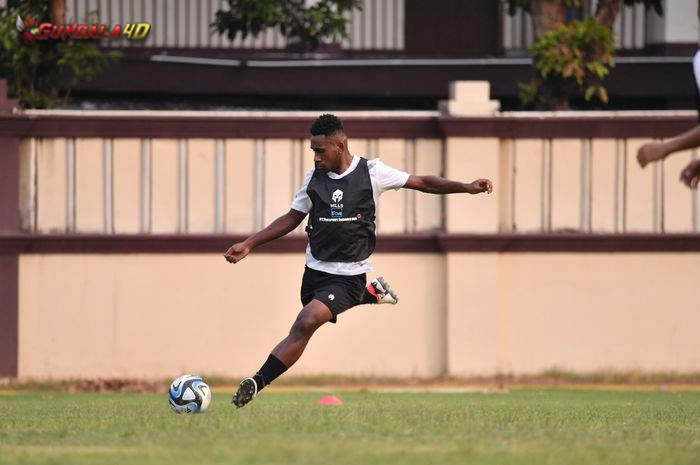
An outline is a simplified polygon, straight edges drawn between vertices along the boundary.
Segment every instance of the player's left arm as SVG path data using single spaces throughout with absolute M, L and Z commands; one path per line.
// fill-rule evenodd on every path
M 462 193 L 477 194 L 485 192 L 489 194 L 493 191 L 493 183 L 488 179 L 478 179 L 470 183 L 466 183 L 450 180 L 435 175 L 426 176 L 410 175 L 403 187 L 427 193 L 436 194 L 443 194 Z

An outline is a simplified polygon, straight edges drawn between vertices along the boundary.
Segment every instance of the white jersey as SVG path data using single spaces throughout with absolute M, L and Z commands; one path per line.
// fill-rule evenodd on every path
M 391 189 L 395 190 L 404 186 L 408 179 L 409 174 L 383 164 L 379 159 L 367 160 L 368 169 L 373 192 L 373 198 L 376 207 L 380 195 L 384 192 Z M 309 245 L 307 243 L 306 254 L 306 265 L 315 270 L 332 274 L 350 276 L 370 272 L 373 268 L 369 259 L 358 262 L 326 262 L 315 259 L 311 253 Z M 291 208 L 297 211 L 309 214 L 313 205 L 306 191 L 314 171 L 312 168 L 305 176 L 303 184 L 291 203 Z M 332 179 L 340 179 L 352 173 L 358 165 L 360 157 L 354 155 L 348 170 L 339 175 L 330 171 L 326 174 Z

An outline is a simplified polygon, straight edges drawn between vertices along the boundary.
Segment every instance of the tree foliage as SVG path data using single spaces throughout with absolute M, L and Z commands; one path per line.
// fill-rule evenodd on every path
M 30 16 L 39 24 L 50 22 L 47 2 L 12 1 L 5 7 L 0 7 L 0 75 L 8 80 L 9 95 L 19 99 L 20 105 L 26 108 L 51 108 L 60 102 L 65 105 L 73 88 L 80 82 L 90 79 L 119 59 L 119 53 L 115 51 L 102 52 L 96 40 L 82 39 L 76 40 L 69 38 L 65 41 L 58 39 L 37 40 L 32 44 L 26 44 L 18 35 L 15 23 L 17 16 L 23 17 Z
M 326 39 L 334 42 L 347 37 L 346 25 L 347 21 L 346 13 L 362 6 L 362 0 L 320 0 L 309 6 L 302 0 L 228 0 L 228 9 L 217 10 L 212 27 L 220 34 L 225 34 L 232 41 L 240 34 L 244 40 L 248 35 L 256 36 L 268 28 L 278 27 L 282 35 L 297 43 L 305 50 L 314 50 Z
M 531 0 L 503 0 L 503 2 L 507 7 L 507 12 L 510 16 L 516 14 L 519 9 L 521 9 L 527 12 L 531 12 Z M 562 4 L 567 7 L 580 6 L 581 0 L 561 0 Z
M 607 104 L 608 96 L 602 82 L 614 65 L 614 53 L 612 28 L 622 2 L 627 5 L 638 3 L 644 4 L 646 9 L 652 9 L 658 14 L 663 14 L 662 0 L 598 0 L 594 15 L 582 20 L 565 21 L 565 14 L 569 8 L 581 8 L 581 0 L 503 0 L 509 14 L 514 14 L 519 8 L 532 13 L 536 41 L 529 50 L 532 56 L 535 75 L 531 82 L 520 85 L 520 100 L 527 107 L 550 110 L 561 110 L 568 109 L 572 98 L 582 96 L 587 101 L 594 99 Z
M 531 13 L 531 0 L 503 0 L 503 2 L 506 6 L 508 15 L 513 15 L 520 9 Z M 662 0 L 623 0 L 624 4 L 629 6 L 638 3 L 643 3 L 646 10 L 653 9 L 659 16 L 663 15 L 663 9 Z M 581 0 L 562 0 L 562 2 L 565 6 L 570 7 L 576 6 L 577 7 L 581 5 Z
M 567 110 L 570 97 L 582 92 L 586 100 L 590 100 L 594 97 L 606 104 L 608 97 L 602 81 L 613 65 L 613 50 L 610 30 L 590 17 L 582 21 L 573 21 L 559 28 L 547 32 L 530 49 L 536 74 L 535 78 L 528 84 L 521 84 L 521 100 L 523 104 L 541 108 Z

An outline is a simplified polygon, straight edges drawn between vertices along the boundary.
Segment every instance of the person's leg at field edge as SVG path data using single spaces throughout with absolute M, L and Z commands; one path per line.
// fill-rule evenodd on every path
M 313 299 L 301 310 L 292 326 L 288 335 L 274 348 L 266 361 L 254 377 L 243 380 L 231 401 L 239 408 L 245 405 L 261 390 L 282 374 L 298 360 L 304 351 L 310 339 L 318 328 L 332 319 L 333 315 L 330 309 L 321 301 Z

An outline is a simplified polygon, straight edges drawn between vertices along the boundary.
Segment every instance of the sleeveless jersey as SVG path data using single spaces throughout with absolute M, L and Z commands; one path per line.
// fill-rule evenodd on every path
M 306 191 L 312 203 L 309 219 L 306 229 L 312 256 L 319 260 L 333 262 L 359 262 L 369 257 L 375 248 L 375 207 L 371 182 L 366 158 L 360 158 L 357 168 L 347 176 L 337 179 L 330 179 L 324 171 L 315 170 Z

